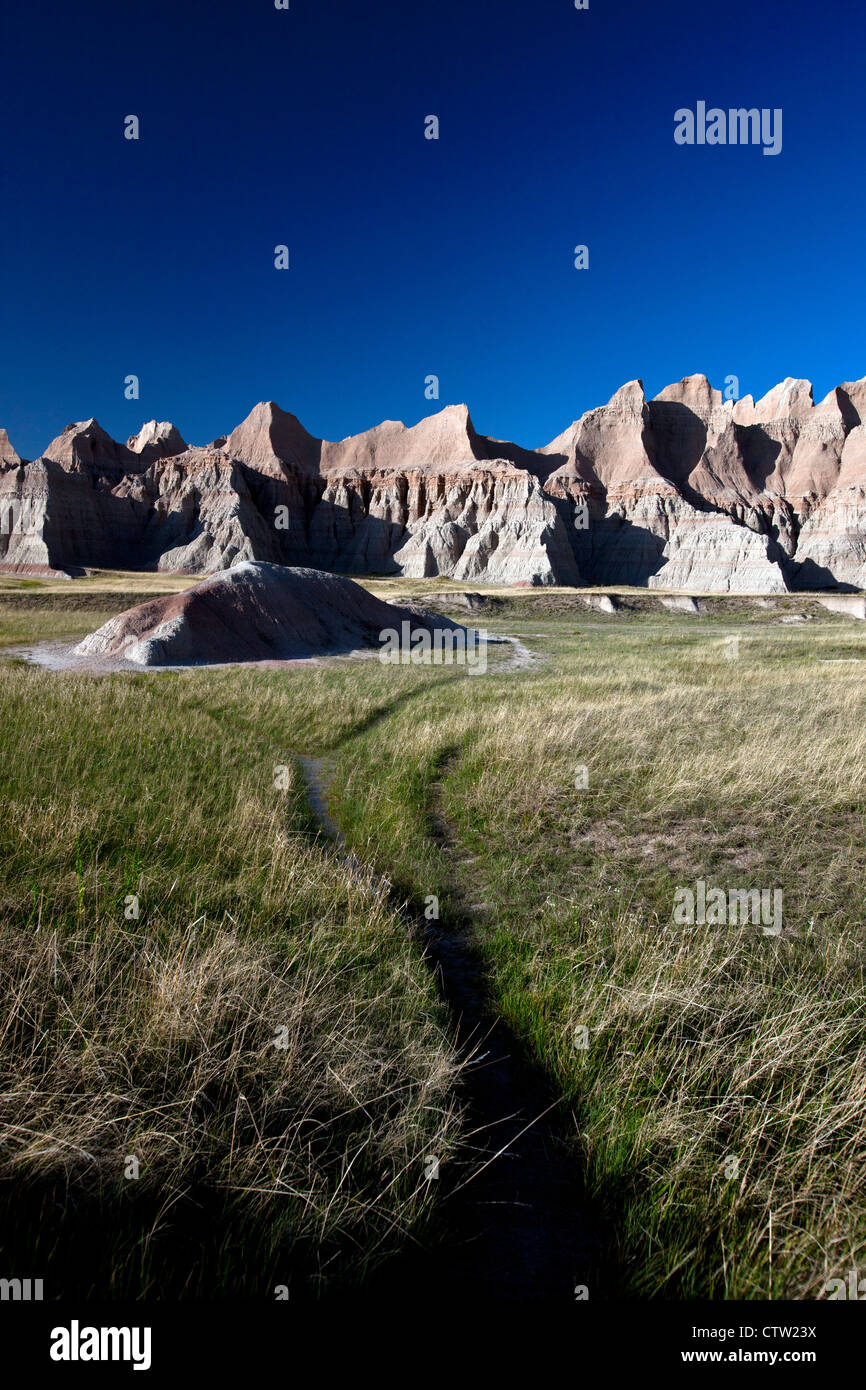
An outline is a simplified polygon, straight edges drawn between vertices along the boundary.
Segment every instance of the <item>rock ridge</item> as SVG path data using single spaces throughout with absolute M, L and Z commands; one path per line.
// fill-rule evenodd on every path
M 252 561 L 350 574 L 386 574 L 525 585 L 627 584 L 723 593 L 866 588 L 866 379 L 841 383 L 816 404 L 810 381 L 788 377 L 759 399 L 729 400 L 697 373 L 647 399 L 640 379 L 625 382 L 606 404 L 589 410 L 546 446 L 533 450 L 479 433 L 465 405 L 449 405 L 413 426 L 390 420 L 339 442 L 319 439 L 273 401 L 260 402 L 234 430 L 205 446 L 188 445 L 172 422 L 150 420 L 123 445 L 91 418 L 68 425 L 37 460 L 23 461 L 0 429 L 0 570 L 16 573 L 58 571 L 89 566 L 210 574 Z

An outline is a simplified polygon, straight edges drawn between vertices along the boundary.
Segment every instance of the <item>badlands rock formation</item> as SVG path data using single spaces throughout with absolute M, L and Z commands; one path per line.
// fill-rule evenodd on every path
M 383 602 L 349 579 L 313 570 L 262 563 L 243 562 L 206 579 L 190 589 L 143 603 L 113 618 L 73 649 L 74 656 L 112 662 L 130 662 L 140 666 L 183 665 L 294 659 L 371 647 L 381 650 L 381 633 L 389 628 L 400 632 L 402 621 L 409 621 L 413 635 L 420 629 L 457 628 L 458 624 L 416 608 L 412 610 Z
M 788 378 L 760 400 L 725 401 L 703 376 L 691 376 L 647 400 L 640 381 L 628 382 L 605 406 L 589 411 L 544 449 L 529 450 L 478 434 L 465 406 L 450 406 L 410 428 L 392 420 L 336 444 L 318 439 L 272 402 L 259 404 L 235 430 L 205 447 L 187 446 L 171 423 L 151 421 L 122 446 L 91 420 L 71 425 L 32 463 L 23 462 L 0 430 L 0 568 L 100 566 L 212 573 L 250 559 L 340 572 L 443 576 L 468 583 L 635 585 L 709 592 L 782 592 L 790 588 L 866 588 L 866 379 L 841 385 L 816 405 L 809 382 Z

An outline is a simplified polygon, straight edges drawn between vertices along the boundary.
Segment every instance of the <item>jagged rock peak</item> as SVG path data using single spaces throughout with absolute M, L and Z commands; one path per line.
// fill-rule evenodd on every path
M 667 386 L 652 399 L 656 401 L 667 402 L 684 405 L 700 416 L 706 416 L 723 405 L 722 392 L 712 387 L 707 377 L 699 373 L 685 377 L 678 382 Z
M 843 382 L 839 389 L 857 413 L 861 423 L 866 423 L 866 377 L 857 380 Z
M 576 419 L 557 437 L 537 451 L 542 454 L 569 453 L 574 446 L 575 440 L 584 424 L 589 424 L 606 416 L 620 416 L 634 418 L 641 416 L 646 404 L 646 399 L 642 380 L 635 378 L 622 385 L 610 398 L 606 405 L 592 408 Z
M 282 462 L 292 464 L 306 471 L 315 469 L 319 459 L 321 441 L 310 434 L 293 414 L 284 411 L 273 401 L 264 401 L 257 404 L 248 415 L 226 438 L 224 447 L 229 454 L 250 466 L 272 472 Z
M 43 456 L 68 468 L 78 464 L 140 467 L 140 463 L 131 452 L 112 438 L 99 424 L 95 418 L 83 421 L 70 423 L 45 449 Z
M 802 414 L 814 408 L 814 403 L 812 383 L 808 380 L 787 377 L 756 402 L 754 409 L 755 419 L 763 423 Z
M 409 427 L 398 421 L 387 421 L 369 430 L 336 443 L 327 442 L 322 445 L 321 470 L 330 474 L 368 469 L 383 470 L 440 469 L 488 459 L 492 455 L 488 441 L 476 432 L 465 404 L 449 405 Z
M 406 430 L 407 439 L 411 439 L 413 452 L 427 448 L 431 455 L 430 462 L 448 462 L 452 457 L 456 461 L 461 457 L 469 457 L 482 458 L 486 456 L 486 450 L 477 448 L 481 441 L 472 423 L 467 404 L 449 404 L 435 414 L 423 418 L 415 425 Z
M 646 399 L 643 384 L 640 379 L 635 378 L 622 385 L 611 397 L 606 408 L 617 408 L 640 411 L 646 403 Z
M 16 466 L 22 461 L 9 440 L 6 429 L 0 428 L 0 465 L 7 467 L 10 466 Z
M 184 452 L 187 446 L 176 427 L 170 422 L 159 422 L 154 419 L 144 423 L 138 433 L 129 437 L 126 447 L 136 454 L 154 457 L 169 457 Z

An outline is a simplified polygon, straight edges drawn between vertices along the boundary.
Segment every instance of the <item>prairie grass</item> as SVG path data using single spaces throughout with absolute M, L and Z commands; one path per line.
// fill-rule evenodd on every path
M 0 986 L 5 1001 L 0 1049 L 0 1240 L 4 1270 L 46 1278 L 46 1296 L 70 1290 L 137 1297 L 267 1295 L 288 1284 L 293 1298 L 360 1282 L 380 1260 L 421 1235 L 433 1200 L 422 1162 L 431 1145 L 447 1156 L 460 1129 L 454 1101 L 455 1058 L 433 982 L 380 883 L 348 872 L 314 836 L 290 756 L 311 697 L 294 702 L 291 677 L 232 671 L 99 679 L 0 664 L 4 782 L 0 892 Z M 283 792 L 274 789 L 277 766 L 285 767 Z
M 438 796 L 464 850 L 455 868 L 463 897 L 476 904 L 476 932 L 500 1010 L 572 1101 L 592 1192 L 619 1226 L 624 1288 L 640 1296 L 750 1299 L 819 1297 L 826 1280 L 862 1263 L 866 1246 L 866 1055 L 863 880 L 866 869 L 866 696 L 863 683 L 864 636 L 854 622 L 816 621 L 795 630 L 750 614 L 745 622 L 675 617 L 575 621 L 544 619 L 509 626 L 543 656 L 531 671 L 474 678 L 421 698 L 343 749 L 336 768 L 334 809 L 354 845 L 419 898 L 440 891 L 447 908 L 451 872 L 431 831 L 431 798 Z M 724 888 L 781 888 L 785 922 L 778 940 L 752 926 L 676 928 L 671 920 L 676 886 L 693 887 L 699 878 Z M 739 660 L 727 660 L 725 638 L 740 632 Z
M 95 678 L 0 664 L 3 757 L 2 970 L 10 1005 L 3 1049 L 2 1151 L 10 1187 L 2 1218 L 12 1232 L 44 1213 L 43 1191 L 86 1192 L 102 1211 L 133 1210 L 104 1243 L 112 1287 L 157 1288 L 186 1229 L 178 1212 L 218 1209 L 207 1259 L 184 1289 L 263 1289 L 277 1282 L 363 1280 L 379 1257 L 436 1231 L 435 1196 L 418 1183 L 426 1146 L 453 1153 L 462 1142 L 453 1100 L 456 1059 L 428 971 L 377 878 L 357 880 L 316 839 L 297 779 L 276 795 L 272 770 L 298 753 L 327 754 L 335 772 L 330 809 L 358 858 L 418 907 L 436 893 L 445 922 L 468 902 L 494 1003 L 568 1101 L 591 1193 L 618 1231 L 623 1292 L 656 1298 L 813 1298 L 866 1253 L 866 1055 L 863 880 L 866 869 L 866 631 L 794 597 L 785 605 L 811 618 L 795 627 L 745 601 L 703 618 L 662 613 L 647 603 L 614 618 L 588 614 L 572 595 L 507 595 L 484 623 L 520 637 L 538 656 L 529 670 L 507 670 L 508 650 L 492 648 L 488 674 L 345 660 L 278 671 L 249 669 Z M 753 927 L 675 927 L 674 890 L 702 879 L 721 887 L 782 889 L 784 930 L 777 939 Z M 30 637 L 75 623 L 80 614 L 33 607 Z M 139 1183 L 122 1178 L 123 1156 L 143 1153 Z M 60 1230 L 81 1231 L 81 1215 L 67 1202 Z M 448 820 L 457 854 L 436 834 L 436 817 Z M 140 896 L 141 919 L 124 918 L 128 895 Z M 370 580 L 384 594 L 425 588 Z M 727 660 L 728 636 L 740 636 L 738 660 Z M 287 1027 L 285 1054 L 272 1046 L 279 1025 Z M 0 644 L 14 620 L 0 608 Z

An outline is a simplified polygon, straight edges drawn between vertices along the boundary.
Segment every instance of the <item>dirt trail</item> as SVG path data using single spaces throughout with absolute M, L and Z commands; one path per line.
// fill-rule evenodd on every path
M 450 886 L 452 910 L 447 921 L 429 922 L 402 907 L 409 928 L 420 938 L 452 1015 L 458 1048 L 466 1063 L 460 1087 L 466 1114 L 465 1158 L 442 1164 L 440 1171 L 445 1239 L 434 1247 L 412 1250 L 393 1259 L 374 1276 L 367 1291 L 378 1299 L 411 1297 L 422 1301 L 479 1299 L 575 1302 L 577 1286 L 586 1286 L 591 1297 L 604 1296 L 605 1236 L 589 1210 L 574 1144 L 574 1122 L 542 1073 L 531 1064 L 518 1040 L 490 1008 L 482 963 L 472 944 L 473 914 L 453 877 Z M 299 758 L 311 808 L 321 827 L 354 867 L 361 867 L 346 845 L 326 806 L 332 770 L 323 759 Z M 429 810 L 430 830 L 453 864 L 461 848 L 442 812 L 441 780 L 433 789 Z
M 537 654 L 528 648 L 517 637 L 504 636 L 502 640 L 509 642 L 513 647 L 513 654 L 503 669 L 514 670 L 529 669 L 538 659 Z

